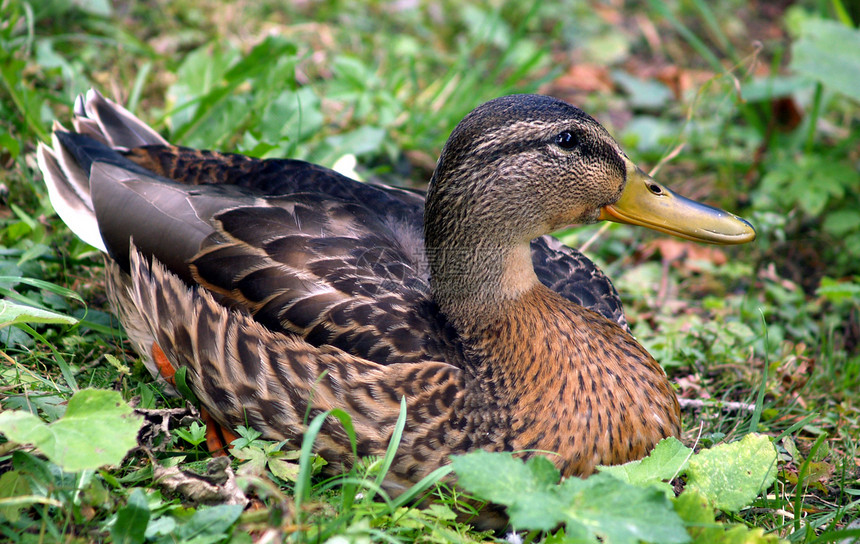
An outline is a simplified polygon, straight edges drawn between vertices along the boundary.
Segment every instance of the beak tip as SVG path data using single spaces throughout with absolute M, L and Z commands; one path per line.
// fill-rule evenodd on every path
M 747 220 L 741 217 L 737 217 L 738 220 L 743 223 L 746 228 L 744 233 L 741 239 L 741 243 L 746 243 L 751 242 L 755 240 L 757 236 L 757 232 L 754 226 Z

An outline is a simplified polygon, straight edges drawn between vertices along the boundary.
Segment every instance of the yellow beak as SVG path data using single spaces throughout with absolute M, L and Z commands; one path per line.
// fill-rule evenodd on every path
M 628 180 L 619 201 L 601 208 L 600 219 L 642 226 L 679 237 L 699 242 L 725 245 L 746 243 L 755 239 L 756 233 L 752 225 L 745 220 L 728 212 L 683 197 L 656 182 L 631 162 L 628 165 Z

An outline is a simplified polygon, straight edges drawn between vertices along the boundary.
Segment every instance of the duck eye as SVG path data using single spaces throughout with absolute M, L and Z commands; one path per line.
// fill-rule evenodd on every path
M 573 149 L 578 146 L 579 142 L 578 138 L 574 134 L 569 131 L 565 131 L 558 134 L 555 138 L 555 143 L 560 147 L 564 149 L 569 150 Z

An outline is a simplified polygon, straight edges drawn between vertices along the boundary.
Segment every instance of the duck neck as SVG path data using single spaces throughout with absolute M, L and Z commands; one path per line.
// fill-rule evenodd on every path
M 539 235 L 540 226 L 532 223 L 537 214 L 530 211 L 526 202 L 516 209 L 503 206 L 493 191 L 499 191 L 491 183 L 463 185 L 451 184 L 448 176 L 439 176 L 438 170 L 431 183 L 426 203 L 424 227 L 426 256 L 429 264 L 432 296 L 448 319 L 462 334 L 467 323 L 490 316 L 500 311 L 503 305 L 518 298 L 540 283 L 535 273 L 531 258 L 530 239 Z M 438 169 L 443 169 L 443 160 Z
M 434 299 L 440 308 L 461 333 L 466 333 L 468 324 L 491 316 L 501 311 L 505 305 L 518 299 L 539 284 L 532 263 L 529 243 L 507 244 L 496 243 L 468 244 L 461 241 L 457 243 L 439 244 L 426 248 L 431 272 L 431 291 Z

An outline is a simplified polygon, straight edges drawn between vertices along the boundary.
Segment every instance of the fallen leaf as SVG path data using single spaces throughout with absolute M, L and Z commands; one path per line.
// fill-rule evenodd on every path
M 726 254 L 719 249 L 690 242 L 668 238 L 659 238 L 648 243 L 643 250 L 643 255 L 646 256 L 658 251 L 663 258 L 680 269 L 696 273 L 700 273 L 706 271 L 702 263 L 709 263 L 713 266 L 724 266 L 728 261 Z
M 209 460 L 206 466 L 206 474 L 199 474 L 176 467 L 162 467 L 155 464 L 153 478 L 157 485 L 166 491 L 178 495 L 195 504 L 216 504 L 239 505 L 244 506 L 248 503 L 248 499 L 236 483 L 236 479 L 228 457 L 216 457 Z
M 559 88 L 567 92 L 574 91 L 578 91 L 586 93 L 609 93 L 613 92 L 615 87 L 611 76 L 608 69 L 604 66 L 588 63 L 573 64 L 566 73 L 558 77 L 551 85 L 554 88 Z

